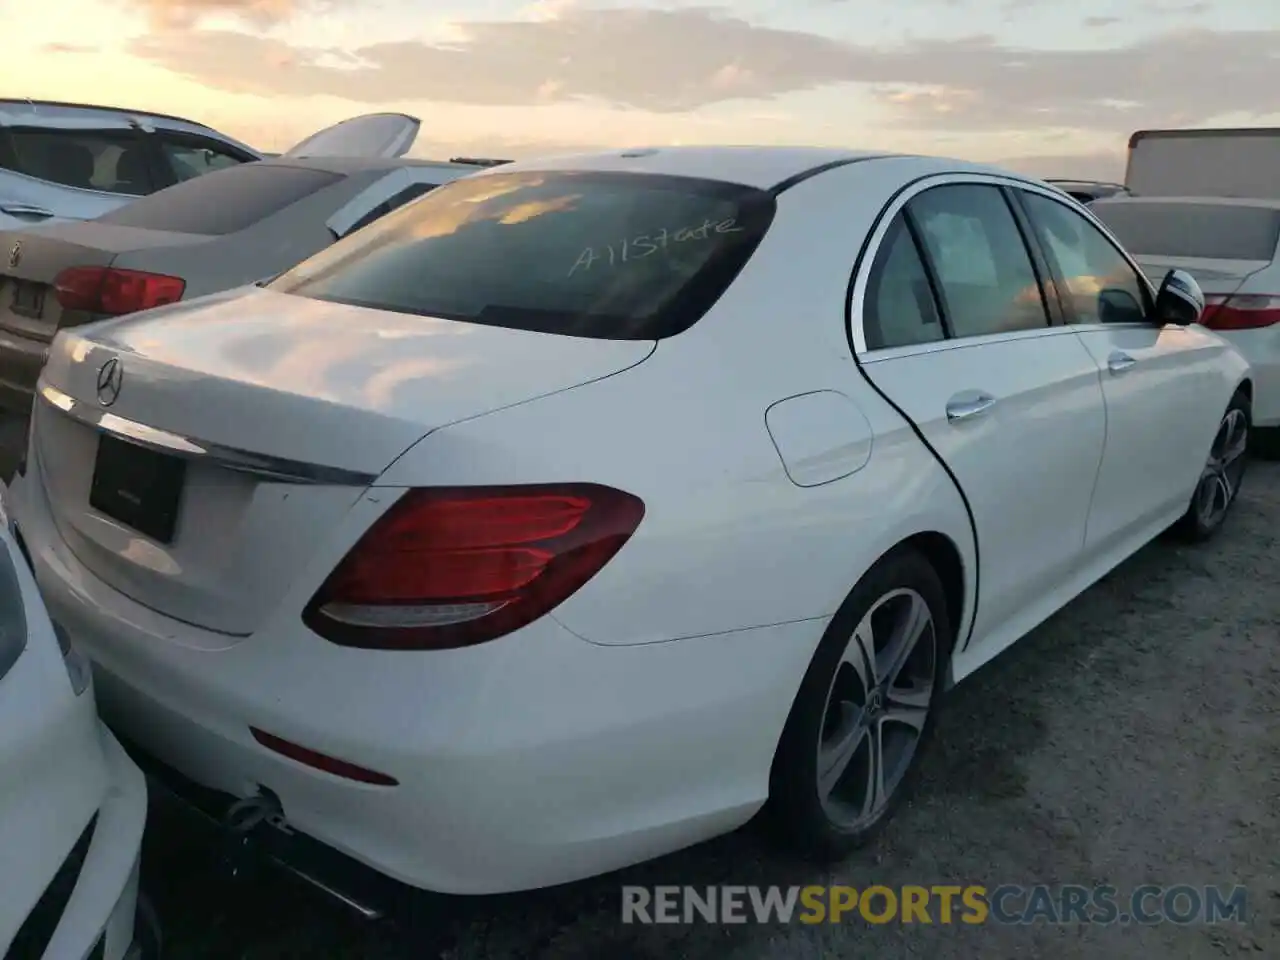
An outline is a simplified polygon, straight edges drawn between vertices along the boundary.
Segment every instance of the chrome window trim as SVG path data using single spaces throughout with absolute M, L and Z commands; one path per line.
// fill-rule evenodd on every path
M 1044 196 L 1084 216 L 1092 224 L 1097 227 L 1148 287 L 1154 301 L 1155 294 L 1150 281 L 1105 226 L 1084 206 L 1052 187 L 1012 176 L 969 171 L 929 175 L 911 183 L 882 208 L 853 284 L 847 320 L 855 357 L 866 362 L 936 351 L 1050 334 L 1078 329 L 1069 323 L 1057 327 L 1046 324 L 1044 328 L 999 333 L 979 336 L 944 339 L 923 344 L 868 350 L 863 327 L 863 311 L 870 275 L 891 224 L 911 200 L 927 190 L 946 185 L 984 185 L 1018 189 Z
M 1073 335 L 1077 328 L 1061 325 L 1056 325 L 1037 329 L 1010 331 L 985 335 L 944 339 L 922 343 L 876 349 L 859 356 L 860 363 L 870 365 L 900 358 L 938 352 L 969 349 L 990 344 L 1049 337 Z
M 358 471 L 261 454 L 177 434 L 133 421 L 76 399 L 47 383 L 41 382 L 38 388 L 39 397 L 56 411 L 95 430 L 159 452 L 249 475 L 273 482 L 311 485 L 370 486 L 376 481 L 377 475 Z

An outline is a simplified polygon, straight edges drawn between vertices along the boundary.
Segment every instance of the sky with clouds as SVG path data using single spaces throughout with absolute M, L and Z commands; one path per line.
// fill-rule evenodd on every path
M 0 62 L 0 95 L 100 103 L 175 113 L 212 125 L 263 150 L 281 151 L 320 127 L 353 114 L 394 110 L 423 119 L 416 155 L 518 156 L 589 148 L 679 143 L 796 143 L 915 151 L 1002 162 L 1039 175 L 1120 178 L 1127 134 L 1143 127 L 1280 124 L 1274 92 L 1280 85 L 1280 3 L 1241 0 L 722 0 L 213 0 L 0 0 L 7 52 Z

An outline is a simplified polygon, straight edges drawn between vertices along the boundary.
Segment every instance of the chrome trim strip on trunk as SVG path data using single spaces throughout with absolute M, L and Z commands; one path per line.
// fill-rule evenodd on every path
M 266 455 L 188 437 L 135 422 L 75 399 L 42 380 L 38 387 L 38 395 L 57 411 L 93 429 L 159 452 L 214 465 L 226 469 L 255 476 L 275 482 L 317 485 L 370 486 L 378 477 L 374 474 Z

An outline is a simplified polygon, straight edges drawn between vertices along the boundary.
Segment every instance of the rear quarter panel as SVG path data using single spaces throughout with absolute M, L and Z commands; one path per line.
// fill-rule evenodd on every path
M 640 644 L 831 615 L 871 564 L 896 544 L 917 532 L 939 531 L 955 542 L 966 570 L 973 570 L 973 543 L 964 504 L 947 476 L 905 423 L 865 382 L 852 357 L 845 331 L 846 290 L 867 226 L 887 197 L 887 188 L 855 167 L 829 172 L 782 194 L 775 224 L 740 277 L 710 313 L 686 332 L 659 343 L 653 356 L 638 367 L 585 386 L 443 428 L 420 441 L 380 478 L 379 487 L 591 481 L 624 489 L 644 499 L 647 513 L 629 544 L 595 578 L 554 612 L 556 619 L 584 639 L 603 644 Z M 867 464 L 841 479 L 804 488 L 791 482 L 766 428 L 765 411 L 778 400 L 821 389 L 848 396 L 873 429 L 872 450 Z M 841 209 L 832 210 L 832 192 L 852 199 Z

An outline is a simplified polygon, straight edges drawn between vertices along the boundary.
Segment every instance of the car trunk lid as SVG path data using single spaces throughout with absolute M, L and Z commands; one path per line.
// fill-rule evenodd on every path
M 42 382 L 33 431 L 33 449 L 55 522 L 69 547 L 95 574 L 132 599 L 179 620 L 237 637 L 251 634 L 276 604 L 367 486 L 410 446 L 438 427 L 608 376 L 643 361 L 653 351 L 653 341 L 614 341 L 552 335 L 332 304 L 266 290 L 244 289 L 180 303 L 55 340 Z M 150 503 L 127 474 L 154 461 Z
M 1249 277 L 1271 264 L 1265 260 L 1229 260 L 1188 257 L 1158 257 L 1138 255 L 1134 258 L 1154 285 L 1158 287 L 1169 270 L 1174 269 L 1184 270 L 1192 275 L 1207 296 L 1231 294 L 1238 290 Z
M 158 247 L 203 242 L 206 237 L 149 230 L 86 221 L 48 226 L 0 235 L 0 331 L 48 343 L 60 328 L 84 323 L 96 318 L 94 314 L 80 310 L 63 310 L 54 291 L 54 281 L 63 270 L 72 267 L 110 267 L 121 254 Z
M 1218 331 L 1249 329 L 1272 325 L 1280 318 L 1280 290 L 1256 290 L 1251 280 L 1272 265 L 1270 261 L 1256 260 L 1215 260 L 1185 257 L 1135 257 L 1139 264 L 1157 289 L 1169 270 L 1179 269 L 1191 274 L 1200 286 L 1205 298 L 1205 309 L 1200 321 L 1203 326 Z

